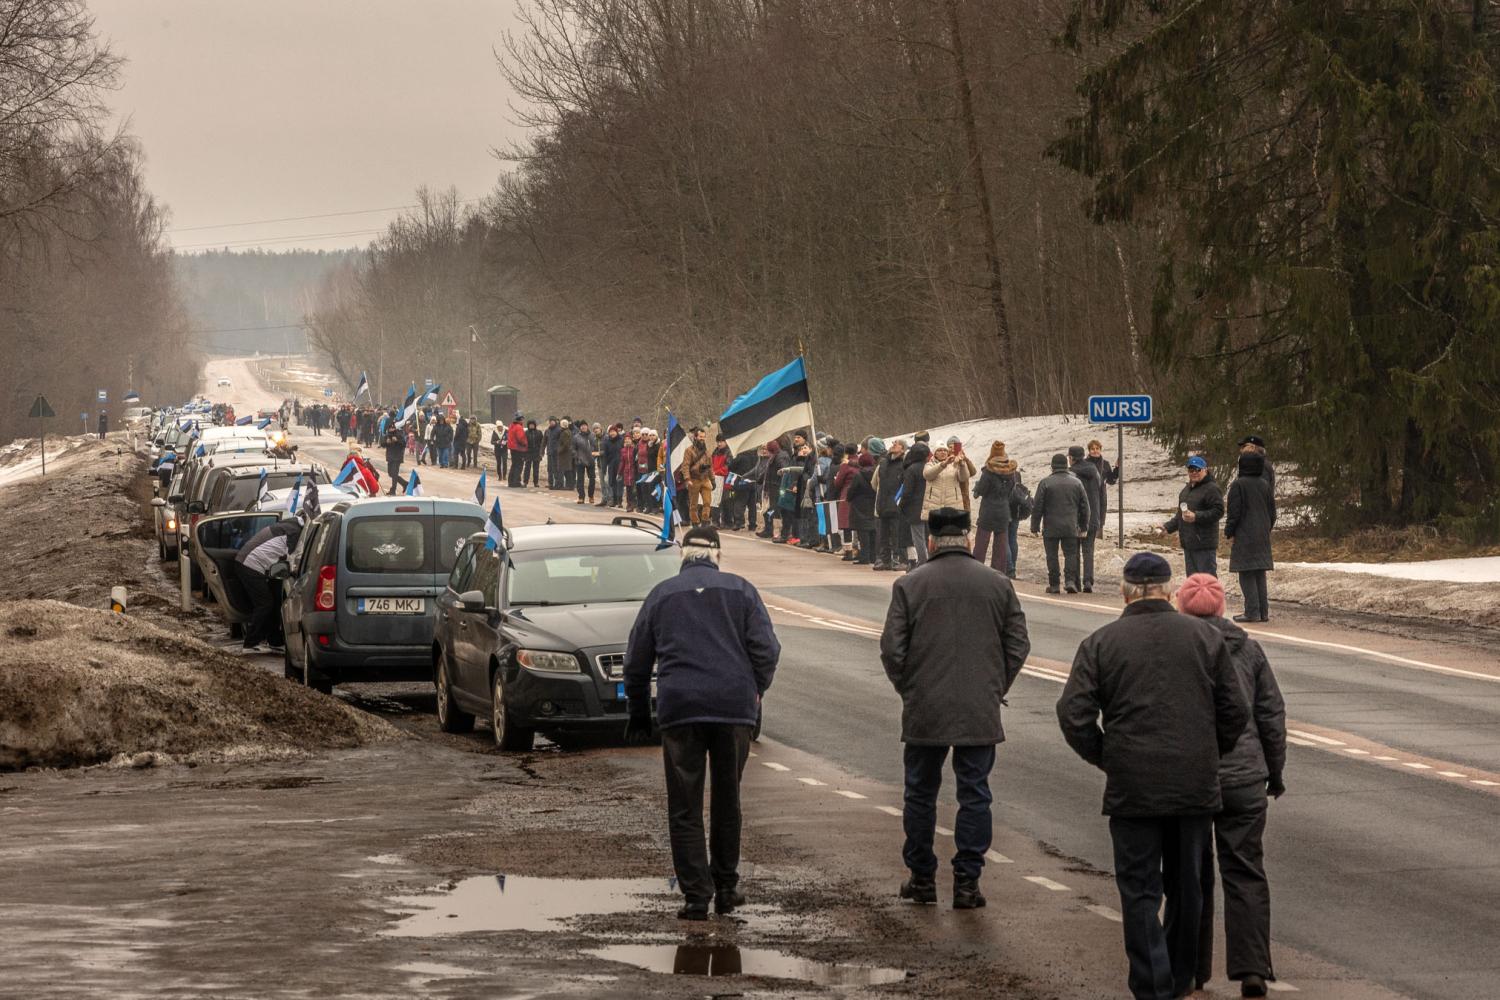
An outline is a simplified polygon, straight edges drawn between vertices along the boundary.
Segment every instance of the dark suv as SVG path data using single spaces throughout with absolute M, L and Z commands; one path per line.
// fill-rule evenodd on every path
M 506 532 L 506 545 L 491 550 L 481 532 L 466 542 L 438 601 L 438 621 L 431 650 L 431 672 L 437 693 L 439 726 L 446 732 L 469 732 L 477 714 L 489 718 L 496 744 L 503 750 L 530 750 L 536 732 L 622 731 L 627 712 L 622 671 L 627 639 L 640 607 L 654 585 L 677 574 L 681 558 L 677 545 L 660 548 L 653 524 L 623 516 L 610 525 L 585 524 L 524 526 Z
M 281 612 L 286 639 L 286 676 L 326 692 L 339 682 L 426 680 L 431 676 L 431 650 L 438 609 L 437 602 L 466 538 L 483 526 L 484 512 L 473 502 L 419 497 L 393 497 L 340 502 L 323 512 L 304 531 L 297 550 L 277 576 L 284 576 Z

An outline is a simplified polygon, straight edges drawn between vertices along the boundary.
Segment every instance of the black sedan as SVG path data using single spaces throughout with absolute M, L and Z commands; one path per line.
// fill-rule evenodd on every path
M 506 531 L 504 545 L 491 547 L 482 533 L 466 540 L 441 597 L 432 652 L 439 724 L 446 733 L 471 731 L 476 715 L 489 718 L 497 746 L 508 751 L 531 749 L 536 732 L 623 732 L 627 709 L 622 675 L 627 638 L 642 603 L 656 584 L 678 573 L 681 555 L 677 545 L 660 548 L 654 524 L 625 516 L 608 525 L 536 525 Z

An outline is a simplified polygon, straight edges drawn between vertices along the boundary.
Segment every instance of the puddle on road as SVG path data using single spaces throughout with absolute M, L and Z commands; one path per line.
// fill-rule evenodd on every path
M 555 879 L 498 875 L 473 877 L 450 884 L 433 894 L 394 897 L 390 901 L 408 915 L 383 934 L 398 937 L 426 937 L 477 932 L 522 931 L 548 931 L 560 929 L 564 920 L 581 916 L 610 915 L 640 909 L 648 897 L 671 895 L 671 883 L 665 879 Z
M 588 951 L 589 955 L 638 967 L 655 973 L 712 977 L 743 975 L 795 980 L 832 987 L 875 986 L 905 981 L 907 975 L 904 970 L 811 961 L 772 950 L 744 948 L 724 943 L 687 943 L 679 945 L 622 945 Z

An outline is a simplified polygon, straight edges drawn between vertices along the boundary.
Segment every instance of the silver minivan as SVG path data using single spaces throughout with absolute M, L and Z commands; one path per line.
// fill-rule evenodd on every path
M 322 512 L 304 531 L 296 551 L 275 575 L 283 575 L 281 612 L 286 639 L 286 676 L 326 692 L 340 682 L 430 680 L 432 667 L 431 653 L 438 597 L 444 590 L 459 550 L 467 538 L 484 527 L 485 511 L 473 502 L 425 497 L 380 497 L 341 502 Z

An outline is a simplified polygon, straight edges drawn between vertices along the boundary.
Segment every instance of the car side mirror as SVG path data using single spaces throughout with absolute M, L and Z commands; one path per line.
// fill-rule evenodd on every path
M 479 590 L 470 590 L 459 595 L 459 602 L 465 612 L 474 613 L 482 613 L 485 609 L 485 601 L 483 592 Z
M 270 565 L 265 574 L 268 579 L 275 580 L 286 580 L 291 574 L 289 564 L 284 560 L 278 560 Z
M 166 501 L 157 495 L 150 502 L 153 507 L 161 508 L 166 506 Z
M 186 510 L 189 514 L 203 514 L 206 510 L 206 502 L 196 500 L 188 503 Z

